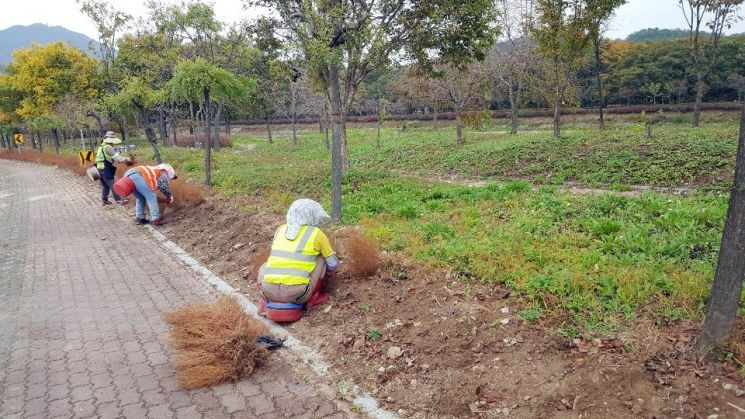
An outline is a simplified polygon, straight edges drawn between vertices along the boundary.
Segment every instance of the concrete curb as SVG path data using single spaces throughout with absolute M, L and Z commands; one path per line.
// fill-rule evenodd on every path
M 329 366 L 318 352 L 305 345 L 281 326 L 263 317 L 258 315 L 258 309 L 246 296 L 239 292 L 211 271 L 152 226 L 146 224 L 145 228 L 151 233 L 152 237 L 162 245 L 167 251 L 175 256 L 203 278 L 209 285 L 221 294 L 229 295 L 236 299 L 243 308 L 246 313 L 260 320 L 266 325 L 273 335 L 284 339 L 284 345 L 292 350 L 316 373 L 321 376 L 328 375 Z M 353 403 L 361 408 L 361 411 L 371 417 L 378 419 L 394 419 L 398 416 L 381 408 L 378 402 L 370 395 L 365 393 L 355 396 Z

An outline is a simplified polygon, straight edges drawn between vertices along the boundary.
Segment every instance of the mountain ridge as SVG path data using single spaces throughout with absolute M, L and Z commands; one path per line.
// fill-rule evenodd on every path
M 84 34 L 70 30 L 62 26 L 57 25 L 51 26 L 40 23 L 35 23 L 30 25 L 14 25 L 4 29 L 0 30 L 0 71 L 12 62 L 12 52 L 18 49 L 29 47 L 33 42 L 44 45 L 59 41 L 65 42 L 77 48 L 86 53 L 91 54 L 89 46 L 93 45 L 94 49 L 98 49 L 99 43 Z

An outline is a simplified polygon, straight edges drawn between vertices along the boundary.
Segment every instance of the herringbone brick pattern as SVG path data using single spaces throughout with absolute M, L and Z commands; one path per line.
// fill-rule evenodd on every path
M 291 366 L 275 355 L 271 366 L 262 367 L 247 380 L 189 392 L 179 390 L 171 364 L 174 355 L 167 343 L 167 327 L 162 318 L 164 312 L 190 302 L 213 300 L 215 296 L 196 275 L 169 255 L 141 228 L 134 225 L 127 208 L 100 207 L 98 201 L 99 189 L 71 175 L 53 168 L 0 160 L 0 418 L 115 417 L 141 418 L 304 417 L 347 417 L 350 412 L 327 391 L 319 393 L 316 388 L 293 375 Z

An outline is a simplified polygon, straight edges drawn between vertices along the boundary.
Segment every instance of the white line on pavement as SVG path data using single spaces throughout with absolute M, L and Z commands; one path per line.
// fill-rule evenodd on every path
M 281 326 L 258 315 L 258 308 L 243 294 L 239 292 L 166 237 L 152 226 L 146 225 L 153 237 L 167 250 L 196 272 L 202 276 L 204 280 L 218 292 L 231 296 L 237 300 L 247 314 L 262 321 L 274 335 L 284 339 L 284 345 L 295 351 L 300 357 L 305 362 L 318 374 L 322 376 L 327 375 L 329 367 L 320 354 L 301 342 Z M 394 414 L 381 408 L 376 400 L 368 394 L 356 395 L 353 403 L 361 408 L 361 410 L 369 416 L 378 419 L 392 419 L 397 418 Z

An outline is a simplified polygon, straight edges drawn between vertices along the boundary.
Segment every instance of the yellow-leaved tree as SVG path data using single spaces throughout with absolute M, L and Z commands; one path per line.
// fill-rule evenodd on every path
M 61 42 L 57 42 L 46 45 L 35 44 L 30 47 L 14 51 L 12 63 L 7 67 L 8 74 L 7 83 L 22 97 L 15 113 L 26 121 L 45 115 L 54 113 L 55 107 L 66 97 L 74 97 L 82 99 L 93 99 L 99 94 L 99 76 L 97 72 L 97 61 L 76 48 Z

